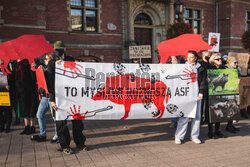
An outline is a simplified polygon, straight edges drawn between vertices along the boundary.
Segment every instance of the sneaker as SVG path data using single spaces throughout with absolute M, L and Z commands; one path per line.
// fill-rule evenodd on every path
M 61 150 L 63 151 L 62 152 L 65 154 L 73 154 L 73 150 L 70 148 L 65 148 Z
M 201 144 L 201 141 L 198 139 L 192 139 L 193 142 L 197 144 Z
M 225 129 L 226 131 L 232 133 L 236 133 L 236 132 L 233 127 L 232 125 L 227 125 Z
M 233 124 L 232 127 L 234 130 L 235 131 L 240 131 L 240 129 L 235 127 Z
M 181 140 L 179 139 L 175 139 L 175 144 L 180 145 L 181 144 Z
M 31 135 L 31 140 L 38 141 L 39 142 L 46 141 L 46 136 L 36 135 L 32 136 Z
M 33 126 L 31 126 L 29 130 L 30 131 L 27 131 L 26 135 L 34 134 L 35 132 L 35 127 Z
M 88 150 L 86 146 L 87 145 L 81 144 L 77 144 L 77 148 L 80 150 L 84 150 L 87 151 Z
M 22 135 L 23 135 L 28 133 L 30 128 L 30 126 L 25 126 L 24 130 L 19 134 Z
M 224 136 L 220 131 L 217 131 L 213 134 L 216 136 L 220 138 L 225 138 L 225 134 Z

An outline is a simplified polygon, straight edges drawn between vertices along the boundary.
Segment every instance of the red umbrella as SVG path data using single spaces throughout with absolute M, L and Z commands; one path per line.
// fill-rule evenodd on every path
M 4 61 L 4 64 L 1 65 L 2 71 L 4 72 L 3 67 L 8 73 L 7 64 L 8 64 L 10 60 L 24 59 L 28 59 L 30 64 L 34 63 L 34 58 L 40 57 L 41 56 L 45 53 L 51 52 L 55 52 L 52 45 L 49 44 L 45 39 L 43 35 L 23 35 L 13 40 L 0 44 L 0 59 Z
M 165 63 L 169 60 L 170 56 L 176 56 L 180 55 L 184 57 L 186 56 L 189 50 L 190 50 L 198 52 L 202 50 L 207 50 L 212 49 L 212 46 L 211 46 L 204 41 L 203 40 L 200 34 L 184 34 L 175 38 L 161 42 L 158 46 L 158 48 L 159 54 L 161 59 L 160 60 L 161 63 Z

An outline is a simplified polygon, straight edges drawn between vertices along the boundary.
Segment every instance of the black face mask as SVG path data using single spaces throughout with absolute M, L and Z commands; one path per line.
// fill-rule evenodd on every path
M 206 60 L 209 61 L 210 57 L 205 57 Z

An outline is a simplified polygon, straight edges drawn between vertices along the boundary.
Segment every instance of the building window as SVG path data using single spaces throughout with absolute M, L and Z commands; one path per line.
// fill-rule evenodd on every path
M 250 29 L 250 11 L 247 11 L 247 28 L 246 26 L 247 30 Z
M 137 15 L 134 21 L 134 24 L 141 25 L 152 25 L 152 21 L 150 17 L 146 14 L 145 13 L 141 13 Z
M 201 32 L 201 10 L 193 9 L 186 8 L 185 11 L 185 22 L 190 24 L 193 30 L 194 34 L 200 34 Z
M 70 0 L 71 10 L 71 25 L 72 31 L 94 32 L 96 32 L 98 31 L 98 22 L 97 17 L 99 10 L 97 2 L 97 0 Z

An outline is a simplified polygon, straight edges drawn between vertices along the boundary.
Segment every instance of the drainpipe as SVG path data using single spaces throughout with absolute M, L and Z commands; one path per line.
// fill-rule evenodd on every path
M 216 33 L 218 33 L 218 2 L 216 2 Z

